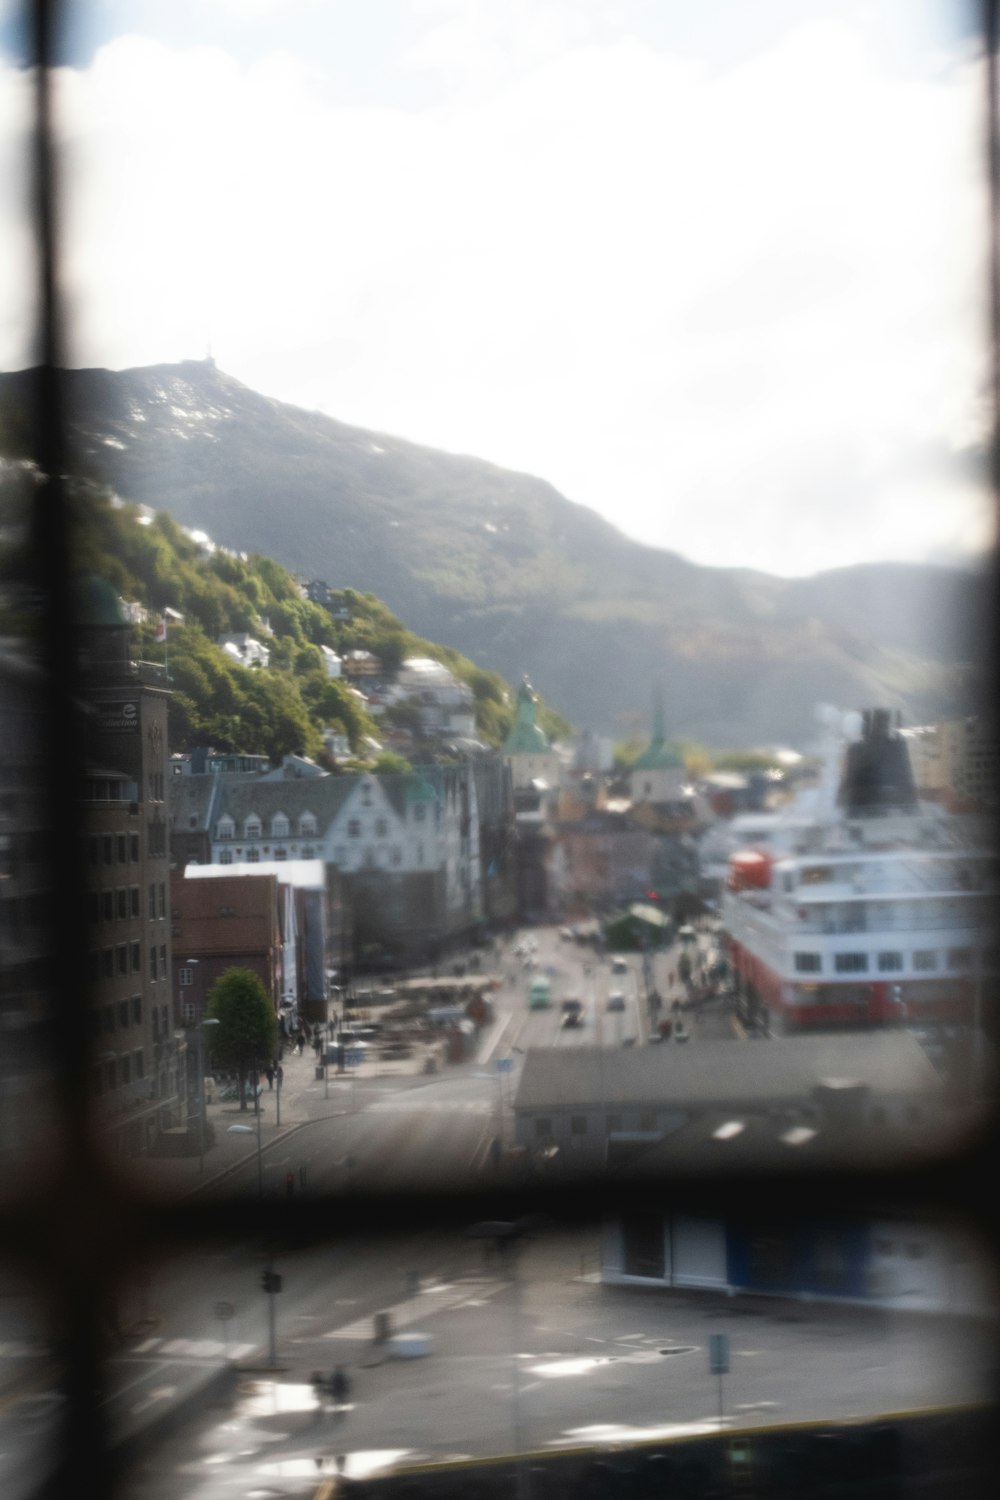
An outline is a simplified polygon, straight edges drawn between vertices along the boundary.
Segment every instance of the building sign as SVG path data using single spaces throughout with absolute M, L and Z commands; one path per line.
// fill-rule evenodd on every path
M 107 733 L 136 733 L 139 729 L 139 702 L 133 699 L 115 703 L 100 704 L 98 727 L 101 731 Z

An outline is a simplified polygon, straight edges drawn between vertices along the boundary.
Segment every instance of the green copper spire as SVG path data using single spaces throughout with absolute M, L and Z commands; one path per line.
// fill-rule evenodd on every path
M 653 713 L 653 730 L 651 742 L 633 764 L 630 770 L 670 770 L 683 769 L 683 760 L 667 743 L 664 730 L 664 717 L 661 691 L 657 690 L 654 696 Z
M 525 675 L 518 690 L 516 717 L 503 746 L 503 754 L 536 753 L 545 752 L 550 748 L 548 738 L 537 723 L 537 699 Z

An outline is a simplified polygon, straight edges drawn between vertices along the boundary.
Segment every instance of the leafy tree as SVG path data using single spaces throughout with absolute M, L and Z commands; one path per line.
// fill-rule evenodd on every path
M 383 751 L 375 759 L 373 769 L 376 774 L 404 774 L 412 771 L 412 766 L 405 758 L 395 752 Z
M 219 1025 L 211 1027 L 210 1049 L 214 1059 L 238 1072 L 241 1110 L 247 1109 L 246 1082 L 249 1073 L 264 1066 L 275 1057 L 277 1049 L 277 1023 L 272 1003 L 259 977 L 251 970 L 234 967 L 224 971 L 209 992 L 207 1007 L 209 1019 L 218 1021 Z
M 765 771 L 781 767 L 775 754 L 765 751 L 747 750 L 745 751 L 728 751 L 717 755 L 714 760 L 714 768 L 718 770 L 745 773 L 756 770 Z

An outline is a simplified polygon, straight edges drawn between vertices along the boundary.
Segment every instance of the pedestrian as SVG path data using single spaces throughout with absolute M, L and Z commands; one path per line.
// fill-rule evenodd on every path
M 336 1405 L 343 1405 L 348 1399 L 350 1392 L 350 1380 L 342 1366 L 336 1366 L 330 1380 L 330 1390 Z
M 269 1063 L 265 1071 L 269 1090 L 273 1090 L 275 1076 L 273 1066 Z
M 283 1068 L 279 1061 L 276 1071 L 276 1078 L 279 1091 L 282 1085 L 284 1075 Z

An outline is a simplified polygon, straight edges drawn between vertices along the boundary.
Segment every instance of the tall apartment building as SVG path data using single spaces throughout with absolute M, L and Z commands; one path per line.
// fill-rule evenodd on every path
M 100 1127 L 112 1149 L 132 1154 L 153 1149 L 162 1130 L 182 1124 L 182 1043 L 175 1037 L 171 1001 L 171 940 L 167 806 L 167 680 L 163 666 L 130 660 L 130 625 L 112 588 L 100 579 L 85 578 L 77 590 L 78 645 L 84 702 L 85 774 L 82 831 L 85 843 L 88 944 L 86 975 L 92 1019 L 92 1073 Z

